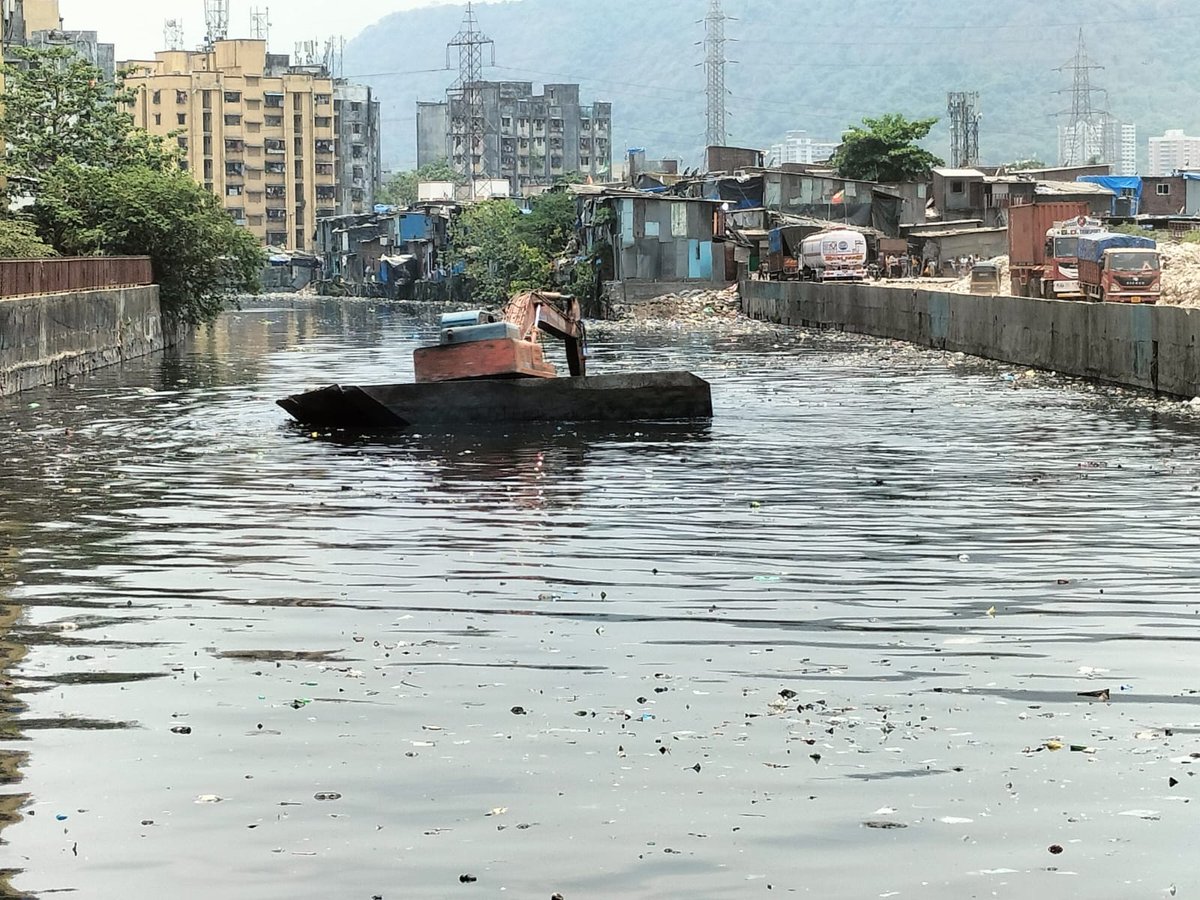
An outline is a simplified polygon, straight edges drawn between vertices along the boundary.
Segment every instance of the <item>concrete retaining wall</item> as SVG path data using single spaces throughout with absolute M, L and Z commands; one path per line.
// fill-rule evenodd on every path
M 43 385 L 59 383 L 73 377 L 163 349 L 170 341 L 165 337 L 158 287 L 150 286 L 69 293 L 0 300 L 0 396 Z
M 1186 397 L 1200 396 L 1200 310 L 1006 297 L 980 297 L 934 291 L 871 286 L 749 281 L 742 284 L 743 308 L 753 318 L 784 324 L 811 327 L 831 327 L 852 332 L 907 341 L 915 344 Z
M 644 302 L 668 295 L 691 291 L 701 291 L 722 290 L 728 287 L 731 282 L 715 282 L 711 280 L 657 281 L 626 280 L 605 283 L 605 291 L 610 301 L 626 304 L 634 304 Z

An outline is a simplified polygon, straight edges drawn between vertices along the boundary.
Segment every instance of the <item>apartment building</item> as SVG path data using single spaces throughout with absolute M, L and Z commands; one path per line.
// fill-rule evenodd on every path
M 186 154 L 186 166 L 200 183 L 221 198 L 234 220 L 248 228 L 268 246 L 292 250 L 310 250 L 318 218 L 338 214 L 338 142 L 334 103 L 335 86 L 323 66 L 292 66 L 288 56 L 269 53 L 263 40 L 221 40 L 205 51 L 160 51 L 152 61 L 129 63 L 137 69 L 127 82 L 137 93 L 134 111 L 136 124 L 154 134 L 173 137 Z
M 115 48 L 113 44 L 101 42 L 95 30 L 66 30 L 63 25 L 58 0 L 0 0 L 3 12 L 5 46 L 26 46 L 42 49 L 65 47 L 71 49 L 79 56 L 102 71 L 109 82 L 115 77 Z
M 375 96 L 372 88 L 339 80 L 334 83 L 334 113 L 337 136 L 337 216 L 373 213 L 377 192 L 382 180 L 381 153 L 380 102 Z
M 1200 137 L 1188 136 L 1183 129 L 1166 130 L 1163 136 L 1149 138 L 1149 159 L 1148 176 L 1153 177 L 1163 177 L 1172 175 L 1178 171 L 1192 170 L 1200 168 Z
M 481 87 L 484 129 L 482 152 L 472 160 L 478 180 L 501 179 L 509 181 L 514 196 L 535 192 L 551 185 L 562 176 L 576 172 L 602 182 L 612 179 L 612 103 L 582 104 L 578 84 L 545 84 L 542 94 L 535 94 L 531 82 L 482 82 Z M 467 171 L 468 136 L 464 133 L 470 117 L 462 94 L 451 92 L 444 103 L 418 103 L 418 166 L 447 159 L 458 171 Z

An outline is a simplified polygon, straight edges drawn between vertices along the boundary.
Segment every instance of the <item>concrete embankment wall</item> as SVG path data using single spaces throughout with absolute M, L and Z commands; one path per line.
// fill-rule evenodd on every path
M 59 383 L 75 376 L 161 350 L 170 342 L 165 334 L 157 286 L 144 286 L 86 291 L 7 299 L 0 299 L 0 396 L 43 385 Z
M 879 287 L 865 284 L 845 285 L 748 281 L 742 284 L 743 309 L 753 318 L 788 325 L 835 328 L 856 333 L 907 341 L 915 344 L 1185 397 L 1200 396 L 1200 310 L 1165 307 L 1007 297 L 982 297 L 937 291 Z

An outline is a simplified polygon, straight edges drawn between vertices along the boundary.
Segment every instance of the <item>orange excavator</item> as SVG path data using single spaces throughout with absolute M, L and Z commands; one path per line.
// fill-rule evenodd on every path
M 417 384 L 485 379 L 556 378 L 558 372 L 545 358 L 540 338 L 544 334 L 564 341 L 571 377 L 586 376 L 587 350 L 586 333 L 578 300 L 568 295 L 544 292 L 527 292 L 514 297 L 499 318 L 486 311 L 446 314 L 442 319 L 439 345 L 415 350 L 414 361 Z

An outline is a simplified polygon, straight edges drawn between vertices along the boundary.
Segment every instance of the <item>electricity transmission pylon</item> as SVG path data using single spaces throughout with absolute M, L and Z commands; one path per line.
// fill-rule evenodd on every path
M 1092 85 L 1091 73 L 1105 69 L 1102 65 L 1094 63 L 1088 55 L 1082 29 L 1079 34 L 1077 51 L 1074 58 L 1055 71 L 1072 74 L 1072 88 L 1055 93 L 1072 95 L 1071 108 L 1058 113 L 1058 117 L 1068 119 L 1061 135 L 1060 163 L 1065 166 L 1085 165 L 1092 156 L 1098 155 L 1105 161 L 1111 161 L 1111 148 L 1106 146 L 1111 129 L 1109 113 L 1095 104 L 1092 99 L 1095 94 L 1108 95 L 1104 89 Z
M 488 176 L 486 156 L 487 123 L 485 117 L 483 90 L 484 51 L 491 52 L 491 65 L 495 64 L 495 46 L 493 41 L 480 31 L 472 3 L 468 2 L 463 24 L 459 32 L 447 46 L 447 67 L 452 68 L 454 53 L 458 53 L 459 78 L 451 88 L 451 146 L 452 160 L 456 169 L 469 182 L 471 199 L 475 199 L 475 182 L 480 175 Z
M 710 0 L 710 9 L 706 21 L 706 56 L 705 67 L 707 78 L 707 146 L 724 146 L 727 142 L 726 70 L 727 66 L 725 22 L 730 18 L 724 13 L 722 0 Z

